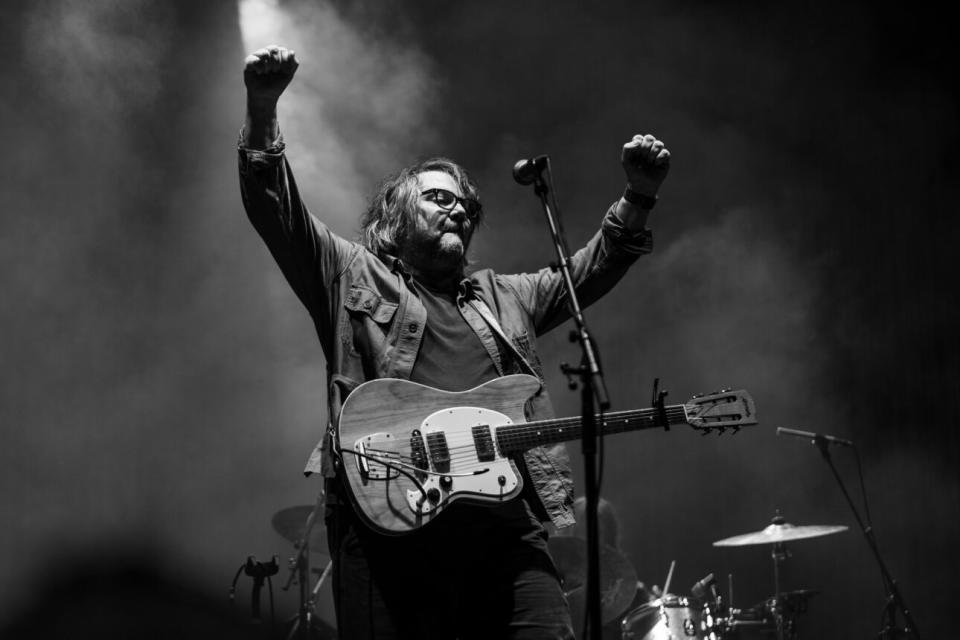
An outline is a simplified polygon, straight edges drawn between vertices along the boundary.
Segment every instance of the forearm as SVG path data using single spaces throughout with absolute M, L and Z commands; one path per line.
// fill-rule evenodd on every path
M 614 213 L 623 225 L 624 229 L 632 233 L 640 232 L 647 228 L 647 222 L 651 208 L 645 208 L 638 204 L 632 203 L 621 197 L 615 206 Z
M 295 292 L 312 314 L 318 314 L 328 301 L 326 294 L 333 280 L 341 271 L 352 250 L 351 243 L 333 234 L 328 227 L 311 215 L 301 198 L 291 169 L 284 157 L 284 145 L 281 138 L 274 147 L 263 150 L 246 147 L 241 139 L 239 151 L 239 172 L 242 200 L 249 219 L 267 246 Z
M 277 140 L 279 133 L 279 127 L 277 117 L 276 101 L 256 100 L 248 95 L 246 118 L 244 132 L 243 145 L 250 149 L 263 150 L 270 148 Z
M 586 307 L 610 290 L 639 256 L 649 253 L 652 248 L 652 235 L 643 227 L 646 211 L 624 211 L 625 207 L 632 208 L 630 204 L 620 200 L 609 208 L 604 218 L 601 230 L 570 258 L 570 271 L 582 306 Z M 561 275 L 549 267 L 534 273 L 520 274 L 504 277 L 514 289 L 521 302 L 534 319 L 534 323 L 538 336 L 569 318 L 565 289 Z M 641 227 L 637 230 L 629 229 L 622 216 Z

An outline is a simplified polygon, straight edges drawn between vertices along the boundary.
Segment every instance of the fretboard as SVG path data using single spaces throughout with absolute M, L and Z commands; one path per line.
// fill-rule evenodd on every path
M 545 420 L 497 427 L 495 431 L 499 448 L 504 454 L 521 452 L 543 445 L 580 439 L 582 435 L 582 417 Z M 637 430 L 663 426 L 659 410 L 655 409 L 644 409 L 608 413 L 596 416 L 598 434 L 603 436 Z M 687 424 L 687 414 L 683 405 L 671 405 L 664 408 L 668 424 Z

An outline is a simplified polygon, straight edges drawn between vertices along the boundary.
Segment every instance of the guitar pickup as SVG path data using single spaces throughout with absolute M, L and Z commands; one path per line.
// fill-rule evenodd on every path
M 429 457 L 435 471 L 442 473 L 446 473 L 450 471 L 450 455 L 445 435 L 442 431 L 428 433 L 426 436 L 426 441 L 429 452 Z
M 416 477 L 420 480 L 424 480 L 427 476 L 426 472 L 429 468 L 429 466 L 426 449 L 422 435 L 419 430 L 412 430 L 410 439 L 411 462 L 419 471 L 415 472 Z
M 472 429 L 474 444 L 478 460 L 483 462 L 495 460 L 496 454 L 491 432 L 489 425 L 476 425 Z

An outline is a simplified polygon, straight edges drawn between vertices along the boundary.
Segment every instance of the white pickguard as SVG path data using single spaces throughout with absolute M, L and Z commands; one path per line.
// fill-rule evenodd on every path
M 417 490 L 407 490 L 407 499 L 412 512 L 427 515 L 446 504 L 451 495 L 467 496 L 472 495 L 482 496 L 488 499 L 500 497 L 507 499 L 514 496 L 520 481 L 509 461 L 496 449 L 494 460 L 479 460 L 472 429 L 476 426 L 488 426 L 492 435 L 495 427 L 513 423 L 506 415 L 492 410 L 474 407 L 454 407 L 435 412 L 424 420 L 420 428 L 425 442 L 430 442 L 430 434 L 442 433 L 445 438 L 450 460 L 449 473 L 439 474 L 432 469 L 423 482 L 424 492 Z M 429 493 L 435 488 L 439 497 L 436 501 L 424 499 L 424 493 Z M 432 452 L 428 443 L 427 448 L 428 460 Z

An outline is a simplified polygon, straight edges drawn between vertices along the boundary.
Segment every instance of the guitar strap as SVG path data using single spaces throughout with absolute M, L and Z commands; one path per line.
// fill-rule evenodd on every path
M 473 307 L 507 346 L 519 360 L 529 373 L 539 378 L 536 371 L 518 350 L 502 329 L 497 319 L 487 305 L 480 299 L 475 297 L 467 302 Z

